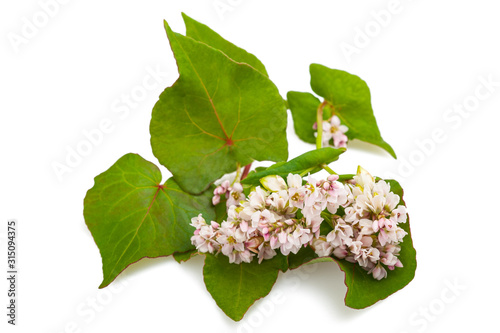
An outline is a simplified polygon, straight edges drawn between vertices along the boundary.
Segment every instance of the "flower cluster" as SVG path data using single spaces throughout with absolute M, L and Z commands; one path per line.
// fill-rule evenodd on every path
M 404 266 L 398 258 L 401 248 L 399 244 L 407 233 L 397 224 L 406 222 L 406 208 L 402 205 L 398 205 L 400 200 L 399 196 L 390 191 L 390 184 L 380 179 L 377 183 L 372 176 L 360 168 L 353 181 L 345 186 L 348 193 L 348 198 L 345 206 L 345 215 L 342 217 L 335 215 L 332 220 L 334 228 L 327 236 L 322 235 L 313 241 L 313 247 L 319 256 L 328 256 L 332 254 L 339 259 L 345 259 L 350 262 L 357 263 L 376 279 L 379 280 L 387 276 L 387 272 L 384 266 L 392 270 L 396 267 Z
M 323 146 L 328 146 L 330 141 L 333 140 L 333 146 L 337 148 L 345 148 L 348 140 L 347 136 L 344 134 L 349 130 L 346 126 L 341 124 L 339 117 L 334 115 L 328 120 L 323 120 L 322 125 L 322 142 Z M 314 130 L 318 130 L 318 126 L 317 123 L 314 123 L 313 128 Z
M 286 182 L 282 177 L 273 175 L 261 179 L 262 187 L 258 186 L 249 194 L 247 198 L 231 204 L 228 209 L 228 219 L 220 224 L 214 221 L 207 223 L 201 215 L 192 219 L 192 224 L 196 229 L 191 240 L 199 252 L 218 253 L 228 256 L 230 263 L 251 262 L 256 255 L 260 264 L 261 260 L 273 258 L 277 253 L 276 248 L 284 255 L 291 253 L 296 253 L 304 246 L 311 245 L 320 235 L 320 225 L 323 220 L 321 213 L 326 209 L 333 214 L 337 211 L 338 207 L 346 203 L 348 193 L 342 184 L 337 181 L 338 176 L 332 175 L 325 180 L 317 181 L 310 176 L 305 185 L 300 175 L 289 174 Z M 221 189 L 214 193 L 217 197 L 228 192 L 229 184 L 221 184 Z M 234 183 L 232 189 L 237 192 L 241 188 L 241 184 Z M 297 214 L 300 209 L 301 214 Z
M 289 174 L 286 182 L 282 177 L 274 175 L 261 178 L 262 187 L 258 186 L 245 198 L 241 184 L 236 182 L 231 185 L 228 180 L 223 181 L 214 192 L 213 204 L 219 204 L 221 194 L 227 197 L 228 219 L 220 224 L 214 221 L 207 223 L 201 214 L 192 219 L 192 224 L 196 229 L 191 240 L 199 252 L 221 253 L 229 258 L 230 263 L 251 262 L 256 255 L 260 264 L 261 260 L 273 258 L 277 253 L 277 248 L 284 255 L 298 252 L 302 247 L 310 245 L 318 256 L 332 256 L 358 264 L 379 280 L 387 276 L 386 267 L 390 270 L 403 266 L 398 257 L 401 249 L 400 244 L 407 233 L 397 224 L 406 222 L 406 208 L 399 204 L 399 196 L 390 191 L 390 185 L 382 180 L 377 181 L 360 167 L 357 174 L 345 185 L 339 183 L 337 175 L 331 175 L 325 180 L 316 181 L 311 175 L 305 183 L 300 175 Z M 322 213 L 327 211 L 330 213 L 333 230 L 326 235 L 320 235 L 320 226 L 324 219 Z M 336 214 L 341 205 L 345 214 L 340 216 Z

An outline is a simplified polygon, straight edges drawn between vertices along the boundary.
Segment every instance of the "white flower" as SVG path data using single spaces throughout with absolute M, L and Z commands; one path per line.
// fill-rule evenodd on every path
M 322 125 L 322 142 L 324 146 L 328 146 L 331 139 L 333 139 L 334 147 L 340 148 L 341 147 L 345 147 L 348 140 L 347 136 L 344 134 L 349 130 L 345 125 L 341 125 L 340 119 L 335 114 L 327 121 L 323 120 Z M 317 125 L 313 126 L 316 131 Z
M 237 207 L 236 205 L 233 205 L 229 207 L 227 211 L 228 213 L 228 217 L 227 221 L 233 223 L 239 223 L 241 218 L 239 213 L 238 210 L 241 210 L 241 207 Z
M 191 224 L 189 224 L 197 229 L 199 229 L 203 226 L 207 225 L 205 220 L 202 216 L 202 214 L 200 214 L 196 217 L 193 217 L 191 220 Z
M 246 250 L 242 251 L 233 251 L 227 254 L 230 263 L 240 264 L 241 262 L 245 262 L 249 263 L 252 261 L 253 255 L 250 251 Z
M 379 264 L 378 264 L 374 267 L 369 271 L 368 270 L 368 274 L 372 274 L 375 279 L 380 280 L 387 277 L 387 271 Z
M 402 241 L 407 232 L 402 229 L 403 228 L 397 227 L 391 230 L 381 229 L 379 233 L 378 238 L 379 243 L 383 246 L 390 242 L 394 243 L 398 243 Z
M 353 230 L 351 225 L 347 224 L 342 218 L 339 218 L 334 221 L 335 227 L 327 236 L 326 240 L 331 243 L 334 247 L 338 247 L 344 245 L 349 246 L 352 241 L 353 234 Z
M 357 260 L 359 265 L 363 267 L 367 267 L 370 263 L 368 262 L 375 263 L 380 259 L 380 252 L 378 249 L 371 247 L 367 248 L 361 248 L 354 258 Z
M 229 193 L 228 194 L 227 202 L 226 203 L 227 207 L 229 207 L 233 205 L 239 205 L 241 201 L 245 199 L 245 195 L 243 193 L 243 188 L 241 184 L 239 183 L 235 183 L 230 187 L 228 189 Z
M 339 148 L 346 148 L 347 146 L 348 137 L 343 133 L 341 132 L 337 132 L 335 133 L 334 133 L 332 138 L 333 138 L 334 147 Z
M 298 225 L 292 234 L 293 243 L 299 247 L 300 249 L 300 245 L 306 244 L 310 242 L 314 236 L 311 234 L 311 230 L 307 228 L 303 228 L 302 226 Z
M 407 218 L 406 207 L 402 205 L 399 205 L 396 209 L 391 212 L 391 218 L 395 219 L 397 223 L 405 223 Z
M 310 219 L 309 220 L 305 219 L 305 224 L 310 228 L 313 233 L 317 234 L 317 237 L 319 237 L 320 226 L 324 219 L 321 216 L 317 215 L 315 216 L 314 216 Z
M 266 199 L 268 195 L 266 191 L 259 187 L 256 187 L 254 191 L 249 194 L 249 201 L 250 207 L 256 210 L 265 209 L 266 203 Z
M 388 252 L 386 253 L 382 253 L 381 256 L 381 263 L 387 266 L 394 266 L 399 263 L 397 262 L 400 260 L 392 253 Z
M 312 246 L 315 252 L 319 257 L 324 257 L 329 256 L 333 253 L 334 247 L 331 242 L 328 242 L 325 237 L 320 237 L 313 240 Z
M 303 209 L 304 207 L 304 200 L 307 193 L 307 189 L 306 188 L 301 186 L 297 188 L 293 187 L 289 188 L 289 197 L 290 205 L 297 208 Z
M 195 245 L 197 250 L 203 253 L 207 252 L 212 253 L 219 249 L 219 245 L 215 239 L 216 233 L 211 225 L 205 225 L 200 228 L 196 230 L 194 236 L 191 237 L 191 241 L 193 245 Z
M 361 251 L 363 244 L 361 241 L 352 241 L 350 245 L 349 244 L 349 249 L 351 253 L 355 255 L 359 255 Z
M 289 189 L 290 188 L 298 188 L 302 187 L 302 178 L 300 175 L 296 174 L 292 174 L 290 173 L 287 177 L 287 181 Z
M 348 194 L 344 187 L 341 183 L 337 181 L 339 177 L 335 175 L 328 176 L 327 181 L 323 183 L 322 187 L 327 203 L 327 209 L 331 214 L 335 214 L 337 210 L 340 205 L 344 205 L 347 201 L 347 196 Z
M 274 257 L 277 254 L 275 250 L 271 248 L 271 246 L 267 243 L 262 243 L 259 247 L 259 251 L 257 255 L 259 264 L 265 259 L 270 259 Z
M 258 227 L 263 224 L 271 223 L 276 222 L 276 219 L 272 213 L 272 212 L 267 209 L 262 210 L 264 211 L 257 211 L 251 216 L 252 222 L 252 227 Z
M 289 195 L 288 191 L 284 190 L 279 190 L 281 191 L 271 193 L 268 198 L 266 202 L 271 208 L 280 214 L 285 215 L 291 214 L 295 212 L 297 210 L 292 207 L 289 207 L 288 204 L 289 199 Z

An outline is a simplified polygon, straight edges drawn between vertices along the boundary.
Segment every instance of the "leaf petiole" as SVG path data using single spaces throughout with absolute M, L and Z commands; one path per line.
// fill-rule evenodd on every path
M 323 122 L 323 111 L 324 107 L 328 104 L 328 101 L 324 100 L 319 106 L 317 110 L 317 128 L 316 147 L 317 149 L 321 149 L 322 147 Z
M 321 163 L 321 167 L 325 170 L 330 174 L 335 175 L 336 175 L 338 174 L 334 171 L 327 165 L 323 163 L 322 165 Z
M 247 165 L 246 165 L 244 169 L 242 174 L 241 179 L 242 180 L 246 178 L 251 168 L 252 163 L 251 163 Z
M 240 182 L 241 174 L 241 166 L 239 162 L 237 162 L 236 176 L 234 180 L 231 185 L 235 185 L 233 184 L 238 183 Z
M 305 170 L 301 173 L 300 174 L 301 177 L 303 177 L 309 173 L 311 171 L 317 167 L 312 167 L 310 168 L 309 168 Z

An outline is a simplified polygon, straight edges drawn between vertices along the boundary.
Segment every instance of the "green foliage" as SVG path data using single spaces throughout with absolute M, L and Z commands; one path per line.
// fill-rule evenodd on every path
M 287 101 L 292 114 L 295 132 L 300 139 L 308 143 L 315 144 L 316 142 L 315 130 L 313 128 L 313 124 L 316 123 L 316 113 L 321 101 L 313 95 L 309 93 L 291 91 L 287 93 Z
M 177 252 L 173 253 L 173 256 L 175 260 L 179 263 L 181 263 L 187 261 L 198 254 L 197 250 L 195 249 L 190 250 L 185 252 Z
M 242 182 L 242 184 L 253 185 L 259 185 L 260 179 L 268 175 L 278 175 L 286 179 L 289 173 L 296 174 L 309 173 L 313 174 L 323 169 L 320 165 L 324 164 L 328 165 L 330 163 L 337 160 L 341 154 L 345 152 L 345 148 L 337 148 L 327 147 L 307 152 L 285 163 L 277 163 L 262 171 L 254 173 L 250 173 Z
M 408 233 L 401 244 L 401 250 L 399 258 L 403 263 L 404 267 L 400 268 L 396 268 L 392 271 L 388 271 L 387 278 L 380 280 L 376 280 L 357 264 L 351 263 L 345 260 L 338 259 L 334 257 L 318 257 L 311 248 L 307 248 L 301 249 L 297 254 L 288 256 L 290 270 L 299 267 L 304 264 L 311 264 L 319 262 L 334 261 L 338 264 L 340 268 L 345 274 L 345 283 L 348 288 L 345 299 L 345 304 L 351 308 L 360 309 L 365 308 L 387 297 L 406 286 L 414 278 L 416 269 L 416 251 L 413 246 L 411 235 L 409 217 L 408 221 L 398 225 Z M 405 205 L 403 198 L 403 190 L 397 181 L 393 180 L 386 180 L 391 186 L 391 191 L 399 195 L 401 199 L 399 204 Z M 321 234 L 325 235 L 331 230 L 326 221 L 322 223 L 322 229 Z
M 392 271 L 388 271 L 387 278 L 378 281 L 364 271 L 359 265 L 348 262 L 344 260 L 336 260 L 342 270 L 346 274 L 345 283 L 348 289 L 345 299 L 345 304 L 352 308 L 359 309 L 367 307 L 385 298 L 406 286 L 414 278 L 417 264 L 416 259 L 416 251 L 413 246 L 411 235 L 409 216 L 408 221 L 398 225 L 408 233 L 400 244 L 401 250 L 399 258 L 405 267 L 400 268 L 396 268 Z M 386 180 L 391 186 L 391 191 L 400 196 L 400 204 L 405 205 L 403 198 L 403 190 L 397 181 L 393 180 Z
M 278 162 L 268 168 L 258 167 L 242 181 L 246 195 L 267 175 L 278 175 L 286 179 L 289 173 L 305 175 L 315 173 L 336 160 L 346 149 L 327 147 L 307 152 L 289 161 L 286 134 L 287 119 L 286 106 L 277 88 L 269 79 L 265 66 L 253 55 L 226 40 L 208 27 L 183 14 L 187 36 L 173 32 L 165 21 L 165 29 L 179 69 L 180 78 L 162 93 L 153 110 L 150 128 L 152 149 L 159 162 L 168 168 L 174 176 L 162 184 L 162 177 L 158 167 L 135 154 L 126 154 L 106 171 L 96 177 L 94 186 L 88 191 L 84 201 L 85 221 L 101 253 L 103 270 L 101 288 L 107 286 L 129 265 L 141 259 L 172 255 L 179 264 L 199 254 L 190 241 L 194 231 L 190 220 L 201 213 L 207 222 L 227 220 L 226 201 L 222 195 L 220 204 L 214 207 L 211 202 L 215 186 L 211 184 L 222 176 L 257 160 Z M 319 262 L 335 261 L 344 273 L 348 289 L 345 300 L 346 305 L 358 309 L 369 306 L 402 288 L 414 278 L 416 267 L 416 253 L 413 246 L 409 222 L 400 225 L 408 234 L 401 245 L 401 260 L 405 266 L 389 272 L 387 278 L 378 282 L 358 265 L 330 257 L 318 257 L 311 247 L 304 247 L 297 253 L 286 257 L 280 254 L 259 264 L 256 258 L 250 263 L 230 264 L 227 256 L 206 254 L 203 271 L 206 287 L 219 307 L 233 320 L 241 320 L 248 308 L 256 301 L 269 293 L 280 272 Z M 355 75 L 313 63 L 310 68 L 312 89 L 324 102 L 311 94 L 291 91 L 287 95 L 297 135 L 305 142 L 316 143 L 313 127 L 319 105 L 323 105 L 323 120 L 335 113 L 349 129 L 346 136 L 374 144 L 396 156 L 390 145 L 382 139 L 372 110 L 370 92 L 365 82 Z M 320 233 L 326 236 L 334 226 L 333 215 L 324 211 Z M 404 206 L 402 187 L 395 180 L 389 180 L 393 192 L 399 195 Z M 340 175 L 339 180 L 345 182 L 354 175 Z M 336 214 L 343 215 L 343 207 Z M 296 218 L 303 217 L 299 211 Z
M 392 148 L 381 136 L 373 111 L 371 103 L 371 96 L 369 88 L 365 81 L 356 76 L 341 70 L 332 69 L 318 64 L 310 64 L 311 84 L 313 91 L 327 102 L 323 118 L 328 119 L 332 113 L 338 116 L 343 124 L 349 128 L 346 134 L 350 140 L 356 139 L 373 144 L 382 148 L 396 158 L 396 154 Z M 287 94 L 288 104 L 292 113 L 295 131 L 301 140 L 310 143 L 315 143 L 313 125 L 316 121 L 316 114 L 321 101 L 312 94 L 292 91 Z
M 286 257 L 282 255 L 278 255 L 269 260 L 265 260 L 259 265 L 256 259 L 250 263 L 230 264 L 227 256 L 220 255 L 216 256 L 210 255 L 206 255 L 204 269 L 203 268 L 204 279 L 207 289 L 210 293 L 219 307 L 232 319 L 237 321 L 241 320 L 248 309 L 255 301 L 267 295 L 271 290 L 278 276 L 279 271 L 286 271 L 288 267 Z
M 88 191 L 84 201 L 84 215 L 86 223 L 101 253 L 103 265 L 103 279 L 101 288 L 109 284 L 129 265 L 145 257 L 151 258 L 170 255 L 176 252 L 183 252 L 194 248 L 190 241 L 194 228 L 189 225 L 191 218 L 201 213 L 208 219 L 216 218 L 209 193 L 199 196 L 193 196 L 182 191 L 171 177 L 161 186 L 161 173 L 157 167 L 136 154 L 126 154 L 106 171 L 96 177 L 94 186 Z
M 286 135 L 285 131 L 287 120 L 285 104 L 276 87 L 266 76 L 247 64 L 235 62 L 221 51 L 206 44 L 173 32 L 165 21 L 165 28 L 178 65 L 180 76 L 174 85 L 163 92 L 153 111 L 150 127 L 152 149 L 159 161 L 171 171 L 175 179 L 184 190 L 193 193 L 200 193 L 207 189 L 211 182 L 234 170 L 236 163 L 246 165 L 255 160 L 285 161 L 288 155 Z M 191 33 L 197 31 L 196 38 L 210 41 L 218 39 L 212 36 L 202 38 L 206 32 L 187 18 Z M 198 30 L 191 28 L 197 26 Z
M 211 46 L 221 51 L 234 61 L 248 64 L 263 74 L 268 76 L 265 66 L 262 63 L 257 57 L 243 49 L 242 49 L 221 37 L 221 36 L 207 26 L 191 18 L 184 13 L 182 14 L 186 27 L 186 36 Z
M 351 139 L 357 139 L 374 144 L 388 151 L 396 159 L 396 155 L 391 146 L 382 139 L 373 112 L 371 104 L 371 95 L 367 83 L 357 76 L 353 75 L 341 70 L 331 69 L 322 65 L 316 64 L 311 64 L 310 68 L 311 80 L 311 86 L 314 92 L 328 101 L 333 108 L 333 111 L 349 129 L 347 136 Z

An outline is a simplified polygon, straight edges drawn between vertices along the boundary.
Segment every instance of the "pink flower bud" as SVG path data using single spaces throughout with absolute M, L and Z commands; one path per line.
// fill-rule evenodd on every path
M 348 253 L 344 246 L 340 246 L 342 247 L 338 247 L 333 250 L 333 253 L 336 257 L 340 259 L 344 259 L 347 255 Z
M 223 188 L 224 192 L 228 190 L 227 189 L 230 187 L 230 183 L 229 180 L 225 180 L 220 186 Z
M 371 247 L 372 243 L 373 243 L 373 239 L 372 238 L 368 236 L 363 236 L 365 237 L 362 237 L 360 241 L 361 241 L 364 247 Z
M 331 182 L 337 181 L 339 178 L 339 176 L 337 175 L 329 175 L 327 178 L 328 181 Z
M 380 264 L 376 266 L 375 267 L 371 272 L 374 278 L 378 280 L 380 280 L 386 277 L 387 277 L 387 272 Z

